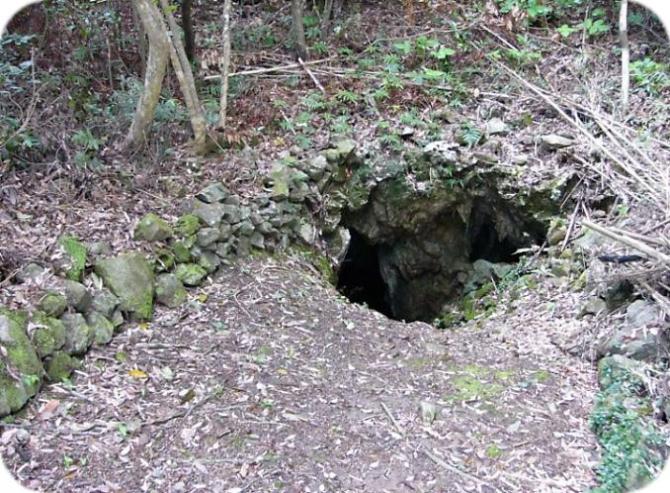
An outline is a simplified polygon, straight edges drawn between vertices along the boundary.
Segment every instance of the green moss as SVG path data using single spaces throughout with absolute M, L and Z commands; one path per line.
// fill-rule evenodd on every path
M 187 263 L 191 261 L 191 254 L 190 249 L 193 245 L 186 241 L 176 241 L 172 246 L 172 251 L 174 255 L 174 258 L 177 263 Z
M 86 264 L 87 258 L 87 249 L 78 239 L 70 235 L 64 235 L 59 238 L 58 243 L 69 258 L 69 266 L 66 272 L 67 279 L 78 281 L 82 279 Z
M 178 219 L 174 229 L 178 236 L 184 238 L 189 237 L 194 235 L 198 232 L 201 227 L 200 219 L 196 216 L 192 214 L 187 214 L 182 216 Z
M 155 271 L 162 272 L 166 271 L 170 271 L 175 265 L 176 261 L 176 255 L 168 249 L 162 248 L 155 252 Z
M 2 415 L 17 411 L 23 407 L 27 401 L 29 397 L 23 383 L 14 380 L 9 373 L 4 360 L 0 358 L 0 415 Z
M 26 332 L 27 324 L 27 315 L 22 312 L 13 312 L 0 307 L 0 326 L 2 329 L 3 345 L 6 351 L 6 357 L 10 365 L 17 370 L 22 377 L 34 375 L 41 376 L 44 372 L 41 362 Z M 35 394 L 39 388 L 41 378 L 37 381 L 25 386 L 27 393 L 31 396 Z
M 473 364 L 461 367 L 450 365 L 450 370 L 458 373 L 450 382 L 455 391 L 445 397 L 447 401 L 456 402 L 476 400 L 488 401 L 496 397 L 502 393 L 507 386 L 513 384 L 516 371 L 509 369 L 493 369 Z
M 47 292 L 40 300 L 38 304 L 38 308 L 47 315 L 53 317 L 59 317 L 67 308 L 67 300 L 65 296 L 59 293 L 51 292 Z
M 55 382 L 60 382 L 68 380 L 73 370 L 79 368 L 79 361 L 66 353 L 59 351 L 51 358 L 47 365 L 47 374 L 50 381 Z
M 196 264 L 179 264 L 175 270 L 175 274 L 180 281 L 186 286 L 196 286 L 200 285 L 207 275 L 207 270 Z
M 503 453 L 502 449 L 495 444 L 494 444 L 487 446 L 485 453 L 486 456 L 491 459 L 496 459 L 500 458 L 503 454 Z
M 330 262 L 326 256 L 306 245 L 293 245 L 290 250 L 290 254 L 298 256 L 310 263 L 323 277 L 327 282 L 334 285 L 337 281 L 337 276 Z
M 592 491 L 600 493 L 617 493 L 639 488 L 651 480 L 662 466 L 663 461 L 660 452 L 665 440 L 652 420 L 648 417 L 652 408 L 650 399 L 644 394 L 644 383 L 634 369 L 628 367 L 639 363 L 620 358 L 608 357 L 599 362 L 599 377 L 603 387 L 597 397 L 595 406 L 590 418 L 590 424 L 600 443 L 602 450 L 602 459 L 597 469 L 597 475 L 600 485 Z
M 532 379 L 539 383 L 543 383 L 548 381 L 551 375 L 547 370 L 538 370 L 532 374 Z

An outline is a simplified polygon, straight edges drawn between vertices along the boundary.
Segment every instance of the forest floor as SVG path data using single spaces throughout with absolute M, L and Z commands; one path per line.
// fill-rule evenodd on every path
M 24 485 L 43 491 L 90 492 L 159 491 L 169 492 L 318 491 L 342 492 L 581 491 L 593 486 L 598 451 L 587 421 L 598 382 L 591 364 L 563 353 L 550 341 L 581 322 L 575 321 L 580 295 L 552 281 L 500 305 L 494 316 L 443 332 L 423 323 L 403 324 L 344 299 L 300 258 L 257 257 L 223 270 L 179 311 L 161 310 L 151 324 L 132 327 L 115 337 L 111 345 L 91 351 L 71 385 L 52 385 L 39 394 L 10 430 L 3 433 L 1 448 L 6 465 Z

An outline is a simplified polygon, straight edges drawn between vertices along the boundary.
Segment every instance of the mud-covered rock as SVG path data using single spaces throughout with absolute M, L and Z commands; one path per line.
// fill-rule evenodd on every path
M 141 253 L 135 252 L 131 252 L 103 259 L 97 262 L 95 268 L 96 273 L 102 278 L 105 284 L 120 300 L 120 308 L 125 312 L 130 313 L 133 318 L 144 320 L 149 320 L 153 312 L 153 298 L 154 272 L 150 265 Z

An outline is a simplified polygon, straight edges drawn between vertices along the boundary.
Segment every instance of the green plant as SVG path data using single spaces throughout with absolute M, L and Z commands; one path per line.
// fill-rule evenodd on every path
M 609 31 L 610 27 L 605 18 L 606 14 L 605 10 L 600 6 L 599 8 L 593 9 L 588 17 L 581 23 L 578 26 L 583 29 L 589 36 L 594 37 L 605 33 Z
M 630 71 L 632 80 L 635 85 L 650 94 L 655 95 L 661 91 L 670 87 L 670 68 L 667 64 L 659 63 L 648 57 L 630 63 Z

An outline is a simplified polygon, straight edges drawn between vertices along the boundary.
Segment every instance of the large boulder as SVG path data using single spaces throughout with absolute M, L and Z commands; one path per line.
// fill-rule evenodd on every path
M 154 273 L 149 263 L 140 252 L 129 252 L 113 257 L 103 259 L 97 262 L 95 268 L 96 273 L 102 278 L 105 284 L 120 300 L 120 306 L 121 310 L 130 314 L 134 319 L 147 320 L 151 318 L 153 311 L 154 283 Z

